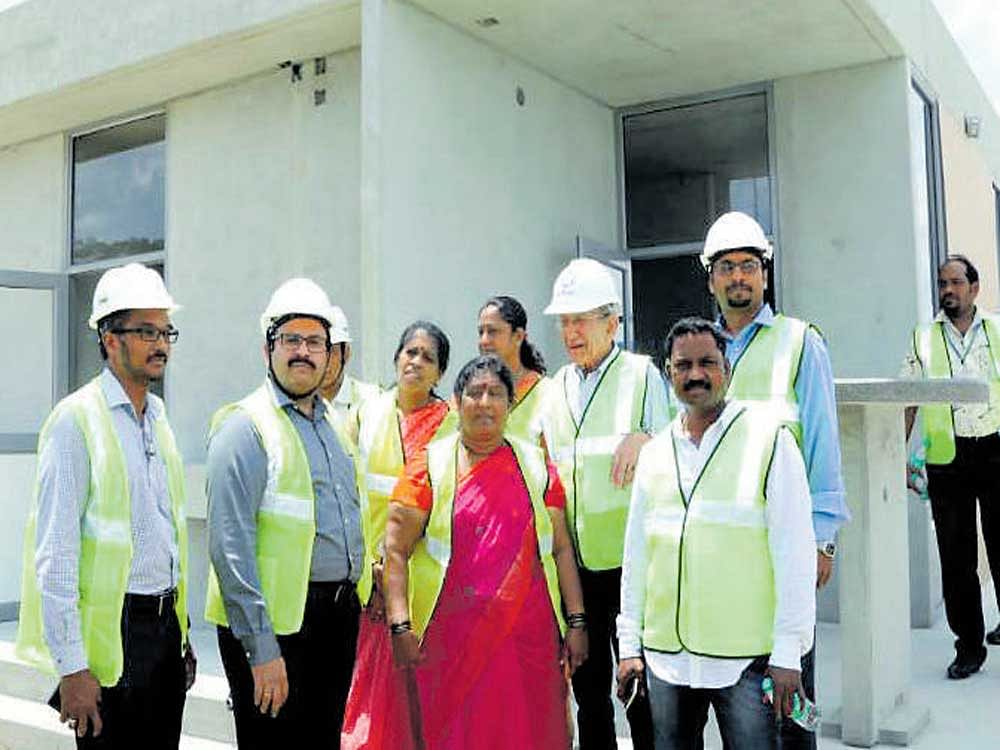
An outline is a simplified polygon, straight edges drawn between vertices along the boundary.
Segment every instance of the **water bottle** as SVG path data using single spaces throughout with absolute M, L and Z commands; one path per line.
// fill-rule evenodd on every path
M 797 692 L 793 696 L 793 709 L 790 717 L 797 725 L 810 732 L 815 732 L 819 725 L 821 717 L 820 707 L 807 698 L 801 699 Z M 773 680 L 769 677 L 765 677 L 761 684 L 762 691 L 773 706 Z

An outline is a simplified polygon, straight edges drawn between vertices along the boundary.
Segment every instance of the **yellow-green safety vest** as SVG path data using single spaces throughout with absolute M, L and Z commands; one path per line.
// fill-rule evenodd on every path
M 684 650 L 694 654 L 729 658 L 758 656 L 772 651 L 775 608 L 775 586 L 765 513 L 766 480 L 781 425 L 771 413 L 754 404 L 745 404 L 726 430 L 686 498 L 681 489 L 673 431 L 667 428 L 642 449 L 636 471 L 636 502 L 644 502 L 647 564 L 643 572 L 646 594 L 641 626 L 643 648 L 673 653 Z
M 759 325 L 739 359 L 734 363 L 727 395 L 729 399 L 768 403 L 780 421 L 790 428 L 797 441 L 801 446 L 802 434 L 798 401 L 795 391 L 795 386 L 801 364 L 806 335 L 811 326 L 803 321 L 777 313 L 771 325 Z
M 544 418 L 546 444 L 557 468 L 567 496 L 567 521 L 581 565 L 591 571 L 613 569 L 621 566 L 626 520 L 631 491 L 631 487 L 618 488 L 612 483 L 611 474 L 614 453 L 625 435 L 640 431 L 646 395 L 646 378 L 650 361 L 648 357 L 618 350 L 604 372 L 583 412 L 580 425 L 576 423 L 568 401 L 567 378 L 573 376 L 572 365 L 565 366 L 555 375 Z
M 531 443 L 539 444 L 542 438 L 543 428 L 542 422 L 546 396 L 553 382 L 549 377 L 540 377 L 522 399 L 515 404 L 509 413 L 505 428 L 505 434 L 520 438 Z
M 364 382 L 355 379 L 350 376 L 345 376 L 341 389 L 334 400 L 328 402 L 328 409 L 333 419 L 340 427 L 345 428 L 351 415 L 358 411 L 366 401 L 379 395 L 382 391 L 377 385 Z
M 937 465 L 950 464 L 955 458 L 955 437 L 953 407 L 949 404 L 927 404 L 919 407 L 926 450 L 926 463 Z M 915 327 L 912 338 L 913 353 L 921 365 L 925 377 L 932 379 L 945 379 L 953 376 L 942 320 Z M 996 404 L 1000 398 L 1000 324 L 993 318 L 983 317 L 983 326 L 994 370 L 988 380 L 990 404 Z
M 409 561 L 408 594 L 412 626 L 415 633 L 422 638 L 431 619 L 444 582 L 451 556 L 452 526 L 455 494 L 457 485 L 457 453 L 460 436 L 456 431 L 433 442 L 428 445 L 428 474 L 433 493 L 433 504 L 423 536 L 417 541 Z M 544 499 L 548 484 L 548 472 L 544 453 L 537 445 L 512 437 L 506 437 L 512 448 L 530 497 L 539 553 L 554 614 L 561 633 L 565 632 L 558 578 L 553 552 L 553 527 Z
M 103 687 L 116 685 L 123 671 L 123 650 L 121 636 L 122 611 L 133 554 L 130 494 L 126 460 L 99 377 L 65 398 L 56 406 L 42 427 L 38 447 L 39 456 L 47 446 L 51 426 L 66 413 L 71 414 L 85 441 L 90 463 L 90 488 L 82 520 L 79 559 L 79 606 L 82 637 L 89 670 Z M 36 477 L 34 502 L 25 532 L 20 614 L 16 645 L 18 657 L 40 669 L 54 673 L 55 669 L 44 637 L 40 593 L 36 576 L 35 553 L 39 483 Z M 188 544 L 185 511 L 185 481 L 182 460 L 164 410 L 154 423 L 157 445 L 166 467 L 168 491 L 178 548 L 180 573 L 175 611 L 181 631 L 181 644 L 186 642 L 188 626 L 187 599 Z
M 358 445 L 360 456 L 359 476 L 362 523 L 367 561 L 377 561 L 384 557 L 382 550 L 390 498 L 397 482 L 402 474 L 405 464 L 401 430 L 397 413 L 397 388 L 392 388 L 365 402 L 360 412 Z M 373 588 L 371 564 L 366 564 L 358 585 L 359 597 L 367 605 Z M 435 433 L 436 438 L 455 431 L 457 422 L 454 412 L 449 412 Z
M 316 527 L 315 518 L 315 499 L 310 467 L 305 449 L 294 425 L 276 399 L 270 383 L 266 382 L 241 401 L 221 408 L 211 418 L 210 437 L 215 434 L 228 418 L 238 411 L 248 414 L 267 457 L 267 482 L 257 515 L 256 563 L 261 588 L 274 634 L 281 635 L 296 633 L 301 629 L 307 595 Z M 205 619 L 217 625 L 228 625 L 223 597 L 215 570 L 210 568 L 205 611 Z M 354 460 L 356 454 L 353 445 L 332 418 L 328 409 L 326 415 L 344 451 Z

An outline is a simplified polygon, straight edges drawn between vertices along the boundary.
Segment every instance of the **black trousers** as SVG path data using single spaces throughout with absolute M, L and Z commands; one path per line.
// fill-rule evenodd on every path
M 984 648 L 985 627 L 980 584 L 977 573 L 978 557 L 978 543 L 976 529 L 976 503 L 978 499 L 984 539 L 991 573 L 995 586 L 1000 582 L 1000 436 L 992 435 L 984 438 L 956 438 L 956 457 L 950 465 L 927 465 L 929 494 L 936 533 L 942 574 L 942 585 L 948 624 L 957 638 L 956 648 L 960 656 L 977 657 Z
M 238 746 L 241 750 L 288 748 L 338 747 L 345 706 L 352 676 L 359 625 L 360 605 L 353 586 L 333 583 L 310 583 L 302 626 L 298 633 L 277 636 L 289 684 L 289 697 L 276 718 L 262 714 L 254 704 L 254 687 L 252 674 L 243 646 L 228 627 L 218 627 L 218 639 L 223 665 L 231 690 Z
M 155 597 L 126 595 L 121 624 L 124 664 L 123 674 L 115 686 L 101 689 L 100 711 L 103 727 L 100 736 L 94 738 L 91 731 L 85 738 L 76 738 L 79 750 L 132 750 L 137 747 L 146 750 L 176 750 L 179 746 L 181 723 L 185 700 L 185 669 L 182 655 L 180 630 L 173 606 L 158 607 Z
M 617 750 L 613 706 L 611 697 L 618 654 L 617 630 L 615 621 L 620 609 L 620 590 L 621 568 L 595 572 L 580 567 L 580 578 L 588 621 L 589 657 L 573 676 L 573 691 L 578 706 L 577 719 L 581 750 Z M 653 728 L 648 697 L 637 697 L 627 715 L 635 750 L 653 750 Z

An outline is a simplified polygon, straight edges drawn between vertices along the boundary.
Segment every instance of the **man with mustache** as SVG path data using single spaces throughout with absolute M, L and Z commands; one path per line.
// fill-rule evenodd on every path
M 96 285 L 89 325 L 98 332 L 98 345 L 106 366 L 99 375 L 58 403 L 40 431 L 35 502 L 27 527 L 17 653 L 23 660 L 60 675 L 58 690 L 50 702 L 60 710 L 60 718 L 75 729 L 78 748 L 178 748 L 186 689 L 194 680 L 194 660 L 187 641 L 187 539 L 183 466 L 161 399 L 149 391 L 152 383 L 162 380 L 171 349 L 179 334 L 169 318 L 178 308 L 155 270 L 134 263 L 106 271 Z
M 720 308 L 719 323 L 731 338 L 725 353 L 732 368 L 729 397 L 733 399 L 767 402 L 794 434 L 805 461 L 812 503 L 812 516 L 816 545 L 816 567 L 817 589 L 826 585 L 832 573 L 838 528 L 849 519 L 842 476 L 838 424 L 832 370 L 825 342 L 816 328 L 803 321 L 774 312 L 764 300 L 768 268 L 774 252 L 759 223 L 743 212 L 728 212 L 717 219 L 707 233 L 701 260 L 708 274 L 708 285 Z M 781 729 L 782 748 L 816 748 L 815 735 L 786 720 Z M 815 650 L 809 650 L 802 662 L 802 681 L 809 699 L 815 700 L 814 673 Z
M 543 409 L 543 435 L 567 494 L 566 517 L 577 554 L 590 646 L 590 658 L 572 675 L 581 750 L 610 750 L 617 748 L 611 692 L 613 679 L 612 663 L 618 647 L 615 622 L 619 609 L 621 566 L 625 524 L 632 480 L 640 448 L 668 422 L 667 392 L 662 377 L 649 358 L 621 350 L 615 343 L 621 309 L 621 296 L 608 270 L 594 259 L 576 259 L 563 269 L 554 283 L 551 301 L 544 314 L 558 316 L 562 339 L 571 362 L 556 372 Z M 636 750 L 653 748 L 648 702 L 642 696 L 627 713 Z
M 239 402 L 220 409 L 212 418 L 207 456 L 208 540 L 213 572 L 209 579 L 206 618 L 217 625 L 221 657 L 231 691 L 239 748 L 312 747 L 318 737 L 339 737 L 355 654 L 361 608 L 355 588 L 365 562 L 353 446 L 332 418 L 318 390 L 331 360 L 330 326 L 334 321 L 328 296 L 311 280 L 299 278 L 287 281 L 276 289 L 260 320 L 267 377 L 263 384 Z
M 635 680 L 647 679 L 657 750 L 700 748 L 709 706 L 713 706 L 725 746 L 761 750 L 778 747 L 775 710 L 788 717 L 796 694 L 801 702 L 800 658 L 811 646 L 815 622 L 815 574 L 811 503 L 803 460 L 790 430 L 763 404 L 727 401 L 726 392 L 731 369 L 725 355 L 728 339 L 715 323 L 688 317 L 675 324 L 666 339 L 667 369 L 675 394 L 686 407 L 667 428 L 642 447 L 634 481 L 627 526 L 622 577 L 622 611 L 618 621 L 622 659 L 618 668 L 619 695 L 626 699 Z M 762 700 L 761 683 L 766 674 L 774 680 L 773 707 Z
M 929 496 L 939 551 L 945 609 L 949 625 L 956 637 L 956 656 L 946 671 L 950 679 L 965 679 L 979 670 L 988 655 L 984 642 L 1000 646 L 1000 626 L 986 634 L 977 565 L 978 547 L 976 513 L 977 500 L 990 569 L 995 586 L 1000 583 L 1000 394 L 1000 325 L 994 317 L 983 315 L 974 304 L 979 290 L 979 273 L 965 256 L 953 255 L 938 269 L 938 295 L 941 309 L 932 323 L 917 326 L 911 339 L 912 349 L 904 366 L 903 376 L 931 378 L 970 377 L 986 380 L 991 388 L 988 404 L 930 405 L 919 407 L 926 457 Z M 906 409 L 907 436 L 912 428 L 917 408 Z

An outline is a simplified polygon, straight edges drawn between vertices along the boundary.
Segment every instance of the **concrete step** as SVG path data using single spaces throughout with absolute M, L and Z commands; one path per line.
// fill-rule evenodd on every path
M 11 750 L 74 750 L 75 744 L 72 732 L 67 726 L 60 723 L 57 714 L 46 704 L 5 695 L 0 695 L 0 747 L 5 747 Z M 180 750 L 232 750 L 233 744 L 183 734 L 180 744 Z
M 0 701 L 7 701 L 4 705 L 9 707 L 20 706 L 25 708 L 26 722 L 13 721 L 18 715 L 0 715 L 0 750 L 6 745 L 10 750 L 21 750 L 21 742 L 36 729 L 48 731 L 54 730 L 70 739 L 67 747 L 74 746 L 69 731 L 59 723 L 55 712 L 45 704 L 58 683 L 53 675 L 43 673 L 28 666 L 15 657 L 13 643 L 8 640 L 0 640 Z M 224 677 L 216 674 L 200 673 L 187 697 L 183 721 L 183 730 L 189 743 L 201 738 L 213 744 L 203 746 L 207 749 L 212 747 L 227 748 L 235 745 L 235 730 L 231 713 L 226 707 L 228 685 Z M 24 747 L 50 747 L 42 744 Z M 63 747 L 54 743 L 51 747 Z M 209 659 L 208 667 L 214 666 Z M 51 734 L 48 741 L 54 742 Z

